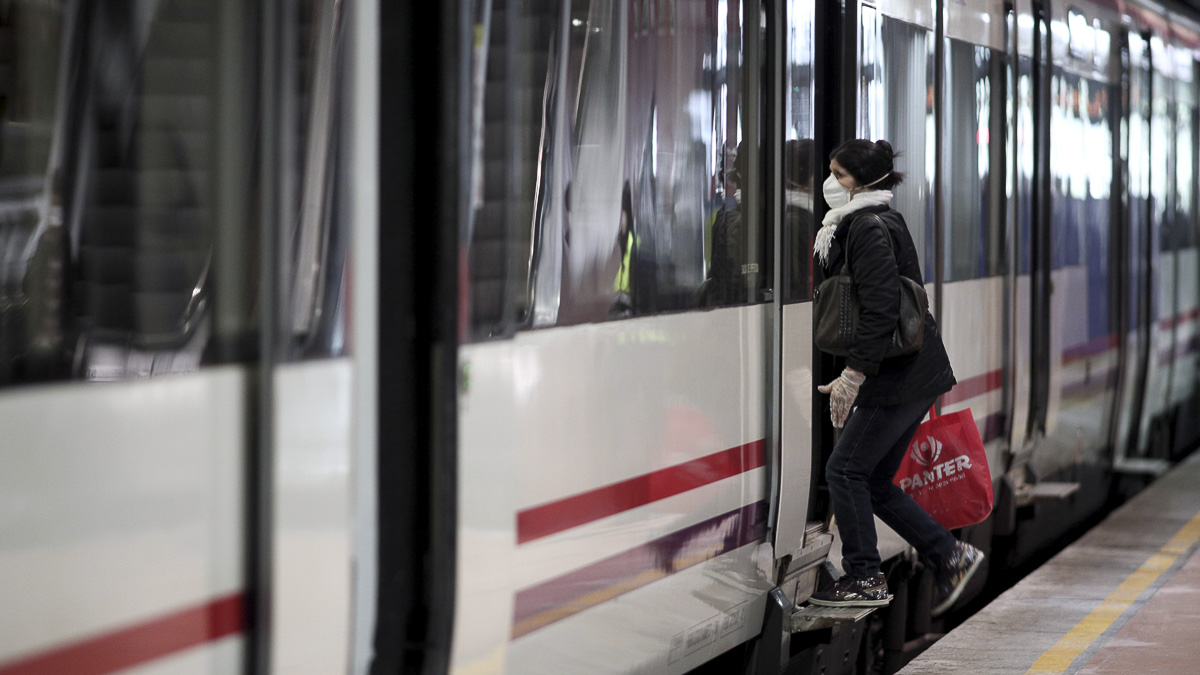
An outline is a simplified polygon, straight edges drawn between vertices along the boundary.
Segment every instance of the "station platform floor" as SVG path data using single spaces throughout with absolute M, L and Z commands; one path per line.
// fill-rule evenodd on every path
M 1200 490 L 1200 452 L 1195 452 L 1108 516 L 1101 523 L 923 652 L 899 672 L 905 675 L 948 674 L 1068 673 L 1086 675 L 1169 673 L 1174 674 L 1200 674 Z

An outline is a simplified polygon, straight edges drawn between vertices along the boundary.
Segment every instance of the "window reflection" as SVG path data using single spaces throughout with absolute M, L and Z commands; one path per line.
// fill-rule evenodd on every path
M 1151 226 L 1157 235 L 1152 242 L 1162 251 L 1173 250 L 1176 246 L 1175 238 L 1168 211 L 1175 183 L 1169 178 L 1172 174 L 1174 114 L 1172 96 L 1173 83 L 1167 75 L 1170 59 L 1166 46 L 1158 36 L 1152 36 L 1151 41 L 1152 68 L 1151 73 L 1152 80 L 1151 87 L 1152 97 L 1150 105 L 1150 165 L 1149 170 L 1150 184 Z
M 1196 95 L 1196 85 L 1190 79 L 1186 81 L 1180 79 L 1177 90 L 1176 141 L 1175 146 L 1178 154 L 1176 164 L 1176 189 L 1175 228 L 1178 233 L 1180 246 L 1195 247 L 1197 242 L 1194 226 L 1195 210 L 1193 189 L 1195 176 L 1196 148 L 1197 143 L 1195 122 L 1197 118 Z M 1178 50 L 1182 58 L 1182 69 L 1192 69 L 1192 62 L 1186 50 Z
M 988 184 L 993 178 L 992 157 L 997 156 L 999 139 L 992 138 L 995 87 L 1001 75 L 997 56 L 988 48 L 954 40 L 947 40 L 946 119 L 945 123 L 946 219 L 944 255 L 945 281 L 964 280 L 999 274 L 1004 271 L 1004 250 L 999 205 L 994 202 L 998 190 L 990 189 Z
M 1017 61 L 1017 75 L 1016 148 L 1017 198 L 1016 202 L 1017 248 L 1018 274 L 1030 275 L 1032 266 L 1033 182 L 1035 146 L 1034 139 L 1033 88 L 1032 84 L 1033 62 L 1029 56 L 1020 55 Z
M 888 140 L 901 154 L 896 167 L 907 174 L 906 181 L 896 188 L 892 206 L 903 214 L 918 249 L 919 259 L 928 281 L 932 280 L 933 266 L 925 264 L 935 242 L 929 224 L 933 222 L 933 204 L 929 197 L 935 166 L 934 146 L 933 43 L 927 30 L 880 14 L 868 5 L 862 11 L 860 55 L 860 99 L 857 135 L 863 138 Z
M 476 111 L 475 189 L 465 234 L 470 282 L 465 290 L 474 338 L 503 335 L 519 329 L 597 321 L 761 299 L 761 281 L 770 278 L 767 254 L 760 215 L 746 213 L 745 196 L 751 192 L 747 125 L 744 116 L 742 8 L 739 2 L 696 3 L 577 0 L 570 3 L 530 2 L 507 5 L 503 22 L 482 11 L 477 19 L 487 44 L 476 52 Z
M 814 154 L 814 129 L 813 14 L 813 3 L 800 0 L 789 3 L 788 11 L 790 20 L 787 44 L 788 66 L 785 72 L 785 141 L 783 157 L 784 184 L 782 274 L 782 298 L 785 303 L 810 300 L 812 292 L 812 249 L 815 226 L 813 212 L 814 188 L 820 183 L 817 158 Z
M 1132 31 L 1128 36 L 1129 75 L 1125 97 L 1125 118 L 1122 122 L 1128 126 L 1121 135 L 1127 176 L 1126 183 L 1128 206 L 1127 210 L 1129 246 L 1128 264 L 1131 278 L 1140 282 L 1128 284 L 1129 327 L 1134 329 L 1150 309 L 1143 304 L 1142 283 L 1149 271 L 1145 264 L 1149 240 L 1150 159 L 1149 155 L 1150 135 L 1150 89 L 1151 75 L 1148 43 Z
M 261 26 L 253 5 L 219 5 L 201 0 L 171 0 L 150 4 L 13 0 L 0 8 L 0 384 L 71 378 L 105 381 L 196 371 L 201 365 L 255 359 L 259 341 L 259 215 L 264 185 L 278 191 L 280 237 L 277 324 L 282 359 L 341 354 L 346 243 L 338 133 L 340 0 L 311 0 L 288 4 L 275 25 Z M 278 36 L 283 56 L 276 75 L 283 81 L 277 110 L 259 106 L 257 47 L 265 33 Z M 262 120 L 270 120 L 280 167 L 267 184 L 260 181 Z
M 59 153 L 54 153 L 54 138 L 64 131 L 56 127 L 62 98 L 59 87 L 64 37 L 64 17 L 61 10 L 48 4 L 17 3 L 0 15 L 0 384 L 48 379 L 65 375 L 67 366 L 61 357 L 65 340 L 63 257 L 64 249 L 62 183 L 57 170 Z
M 1068 71 L 1056 65 L 1051 77 L 1051 135 L 1056 149 L 1071 148 L 1069 152 L 1051 152 L 1052 246 L 1052 268 L 1077 267 L 1085 275 L 1086 284 L 1069 288 L 1064 292 L 1081 297 L 1069 297 L 1066 302 L 1087 318 L 1086 333 L 1073 336 L 1078 341 L 1101 338 L 1111 333 L 1109 293 L 1112 288 L 1109 265 L 1111 241 L 1110 196 L 1112 181 L 1112 132 L 1109 119 L 1110 86 L 1105 82 Z

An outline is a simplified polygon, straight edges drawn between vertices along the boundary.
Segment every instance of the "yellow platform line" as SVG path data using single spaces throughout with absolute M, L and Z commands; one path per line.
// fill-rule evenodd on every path
M 1125 580 L 1090 613 L 1077 624 L 1052 647 L 1041 655 L 1025 675 L 1042 675 L 1063 672 L 1131 606 L 1145 590 L 1149 587 L 1200 539 L 1200 511 L 1163 546 Z

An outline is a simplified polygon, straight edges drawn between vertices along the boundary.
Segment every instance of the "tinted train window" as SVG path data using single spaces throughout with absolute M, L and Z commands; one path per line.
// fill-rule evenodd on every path
M 13 77 L 0 110 L 4 227 L 13 257 L 6 257 L 5 287 L 12 298 L 2 328 L 4 379 L 10 382 L 63 378 L 112 380 L 194 370 L 206 359 L 229 350 L 208 351 L 223 329 L 213 315 L 219 213 L 249 211 L 247 203 L 221 191 L 232 180 L 246 181 L 238 168 L 223 176 L 219 140 L 224 121 L 219 102 L 219 20 L 211 3 L 163 2 L 149 15 L 126 3 L 76 3 L 14 2 L 0 8 L 0 24 L 11 39 L 0 39 Z M 239 249 L 254 250 L 240 226 Z M 247 101 L 226 101 L 232 110 L 244 109 Z
M 1172 179 L 1174 159 L 1174 114 L 1173 96 L 1174 82 L 1164 71 L 1169 70 L 1169 53 L 1166 46 L 1157 35 L 1151 38 L 1152 79 L 1151 83 L 1150 158 L 1151 226 L 1158 234 L 1156 243 L 1159 250 L 1164 251 L 1174 250 L 1177 246 L 1175 233 L 1169 216 L 1175 185 Z
M 1051 117 L 1050 194 L 1052 202 L 1051 251 L 1053 269 L 1071 268 L 1075 271 L 1065 278 L 1077 280 L 1059 290 L 1078 317 L 1086 317 L 1086 332 L 1067 339 L 1094 340 L 1110 334 L 1114 328 L 1110 298 L 1116 287 L 1111 262 L 1114 245 L 1111 209 L 1113 127 L 1110 122 L 1111 88 L 1107 83 L 1067 71 L 1055 65 L 1051 81 Z
M 928 263 L 934 242 L 930 225 L 933 221 L 933 204 L 930 193 L 934 172 L 934 96 L 933 41 L 928 30 L 881 15 L 873 8 L 864 5 L 862 12 L 862 32 L 859 60 L 861 68 L 857 130 L 858 137 L 888 140 L 895 149 L 903 153 L 896 161 L 896 168 L 906 174 L 905 182 L 896 188 L 892 206 L 903 214 L 917 247 L 920 262 L 927 282 L 933 279 L 933 267 Z
M 1112 183 L 1112 127 L 1110 123 L 1110 92 L 1106 83 L 1071 73 L 1055 66 L 1051 82 L 1051 137 L 1054 143 L 1051 153 L 1051 184 L 1053 235 L 1051 251 L 1053 269 L 1084 264 L 1089 270 L 1090 288 L 1106 290 L 1110 228 L 1110 195 Z M 1094 276 L 1104 274 L 1105 280 Z
M 741 9 L 738 2 L 718 4 L 646 2 L 621 3 L 578 0 L 570 3 L 540 2 L 494 5 L 477 17 L 477 35 L 483 36 L 474 56 L 472 197 L 461 235 L 467 247 L 469 282 L 464 289 L 474 339 L 507 334 L 519 329 L 588 322 L 754 300 L 761 279 L 769 279 L 759 214 L 747 213 L 749 132 L 741 113 L 747 92 L 742 73 Z
M 61 10 L 47 3 L 17 2 L 0 5 L 0 384 L 61 377 L 68 371 L 62 356 L 69 339 L 68 317 L 63 310 L 65 289 L 62 255 L 64 248 L 62 179 L 51 170 L 54 138 L 66 132 L 55 125 L 62 96 L 58 84 L 62 67 L 65 18 Z
M 801 0 L 789 3 L 788 14 L 790 20 L 787 57 L 785 107 L 783 163 L 784 199 L 782 225 L 782 294 L 784 302 L 810 301 L 812 293 L 812 248 L 815 231 L 813 197 L 823 179 L 818 168 L 818 159 L 813 152 L 814 110 L 813 35 L 814 10 L 811 2 Z
M 1129 329 L 1135 329 L 1146 309 L 1143 305 L 1143 286 L 1150 271 L 1145 262 L 1151 246 L 1149 217 L 1150 187 L 1150 168 L 1151 70 L 1149 44 L 1135 33 L 1128 33 L 1126 52 L 1129 65 L 1122 99 L 1126 133 L 1121 135 L 1123 157 L 1127 171 L 1128 265 L 1130 279 L 1139 283 L 1128 283 Z
M 119 380 L 193 371 L 205 364 L 255 359 L 259 343 L 260 215 L 265 183 L 260 174 L 264 118 L 278 132 L 281 171 L 271 176 L 281 228 L 278 318 L 282 358 L 340 353 L 343 237 L 330 224 L 338 219 L 336 34 L 339 23 L 334 0 L 289 3 L 279 26 L 261 27 L 253 5 L 219 5 L 201 0 L 165 0 L 142 12 L 136 3 L 65 3 L 19 0 L 0 4 L 0 328 L 0 384 L 62 379 Z M 262 111 L 258 89 L 260 29 L 278 32 L 282 50 L 280 110 Z
M 277 141 L 281 161 L 276 177 L 280 210 L 276 218 L 276 301 L 274 359 L 285 361 L 340 355 L 346 352 L 348 254 L 350 241 L 348 162 L 348 150 L 343 142 L 342 119 L 349 119 L 349 96 L 341 94 L 346 90 L 342 4 L 339 0 L 307 0 L 282 4 L 279 31 L 282 53 L 279 76 L 286 84 L 280 92 Z
M 946 281 L 957 281 L 1001 274 L 1005 271 L 1005 249 L 1000 177 L 1004 175 L 1002 142 L 998 132 L 1002 97 L 1000 85 L 1003 74 L 1003 57 L 993 53 L 991 49 L 955 40 L 947 40 L 947 75 L 945 87 L 944 155 L 946 219 L 943 269 Z
M 1179 247 L 1195 248 L 1197 240 L 1194 222 L 1195 213 L 1194 199 L 1196 148 L 1196 86 L 1189 73 L 1182 71 L 1180 75 L 1189 74 L 1188 80 L 1177 81 L 1176 102 L 1176 141 L 1175 146 L 1177 154 L 1175 165 L 1176 196 L 1173 223 Z M 1192 60 L 1186 50 L 1176 50 L 1177 59 L 1181 58 L 1184 68 L 1192 70 Z
M 1017 142 L 1015 146 L 1015 155 L 1017 183 L 1015 205 L 1017 274 L 1030 275 L 1032 263 L 1032 230 L 1034 206 L 1032 195 L 1034 179 L 1035 151 L 1034 137 L 1035 119 L 1033 107 L 1033 60 L 1026 56 L 1017 56 L 1017 100 L 1015 114 Z

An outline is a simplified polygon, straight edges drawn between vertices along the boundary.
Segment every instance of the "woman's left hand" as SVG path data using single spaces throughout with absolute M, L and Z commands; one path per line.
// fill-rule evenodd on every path
M 838 378 L 826 385 L 818 386 L 818 391 L 825 394 L 830 394 L 831 418 L 832 423 L 835 428 L 842 428 L 851 410 L 860 387 L 865 380 L 866 375 L 847 366 Z

